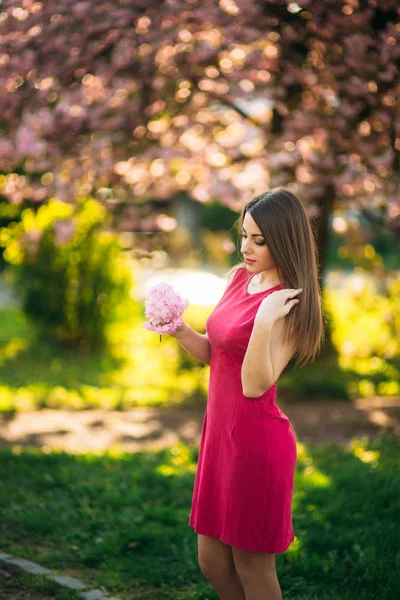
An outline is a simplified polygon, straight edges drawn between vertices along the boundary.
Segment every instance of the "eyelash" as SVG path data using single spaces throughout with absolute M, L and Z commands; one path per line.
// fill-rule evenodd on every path
M 264 242 L 258 243 L 260 242 L 256 242 L 254 243 L 258 246 L 263 246 L 264 244 Z M 240 236 L 241 238 L 245 238 L 248 237 L 243 234 L 241 234 Z

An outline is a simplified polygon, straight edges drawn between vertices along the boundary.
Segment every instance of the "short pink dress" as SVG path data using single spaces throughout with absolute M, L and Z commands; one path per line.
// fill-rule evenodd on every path
M 261 301 L 270 293 L 283 288 L 280 284 L 267 290 L 250 294 L 247 289 L 250 278 L 246 268 L 240 267 L 213 311 L 205 322 L 211 350 L 208 401 L 204 417 L 189 522 L 196 533 L 218 538 L 225 543 L 245 550 L 275 554 L 285 552 L 294 539 L 292 520 L 292 504 L 294 477 L 297 456 L 295 435 L 288 418 L 276 403 L 277 384 L 276 383 L 258 398 L 248 398 L 243 395 L 241 380 L 241 368 L 254 323 L 254 319 Z

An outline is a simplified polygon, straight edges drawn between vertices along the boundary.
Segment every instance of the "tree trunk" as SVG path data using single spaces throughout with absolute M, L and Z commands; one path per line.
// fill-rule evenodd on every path
M 318 211 L 318 215 L 312 220 L 313 229 L 315 234 L 318 252 L 319 276 L 321 290 L 323 287 L 323 282 L 326 272 L 326 260 L 329 238 L 329 220 L 334 208 L 335 192 L 332 185 L 325 189 L 325 192 L 321 198 L 317 201 Z
M 319 281 L 321 293 L 322 294 L 324 288 L 323 284 L 327 266 L 326 263 L 329 238 L 329 220 L 334 208 L 335 194 L 334 187 L 330 185 L 325 189 L 325 193 L 322 195 L 317 203 L 319 211 L 317 217 L 312 222 L 313 229 L 315 234 L 318 252 Z M 327 315 L 329 322 L 324 321 L 325 329 L 325 342 L 319 354 L 320 358 L 331 357 L 337 357 L 337 351 L 332 341 L 332 335 L 330 321 L 331 317 L 324 306 L 324 311 Z

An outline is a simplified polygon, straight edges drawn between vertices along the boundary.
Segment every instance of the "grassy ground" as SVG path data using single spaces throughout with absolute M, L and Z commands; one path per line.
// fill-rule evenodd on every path
M 38 576 L 25 573 L 12 573 L 0 568 L 0 600 L 78 600 L 82 597 L 76 591 L 68 590 L 42 575 Z
M 200 571 L 197 562 L 196 537 L 188 522 L 198 448 L 180 445 L 149 453 L 116 453 L 70 455 L 60 452 L 43 453 L 18 449 L 0 451 L 0 510 L 2 550 L 36 561 L 48 567 L 72 574 L 89 583 L 103 586 L 109 593 L 125 600 L 217 600 L 217 596 Z M 374 440 L 355 438 L 349 451 L 336 445 L 299 445 L 294 498 L 294 525 L 296 540 L 287 552 L 277 556 L 277 567 L 284 597 L 300 600 L 390 600 L 400 597 L 400 582 L 397 575 L 400 564 L 397 523 L 400 506 L 399 490 L 400 480 L 399 458 L 400 439 L 384 435 Z

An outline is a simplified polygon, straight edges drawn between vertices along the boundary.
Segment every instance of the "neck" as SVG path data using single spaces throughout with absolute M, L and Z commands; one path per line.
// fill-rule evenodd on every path
M 270 269 L 262 271 L 260 274 L 259 272 L 260 281 L 262 285 L 267 284 L 272 286 L 277 284 L 280 283 L 280 279 L 276 269 Z

